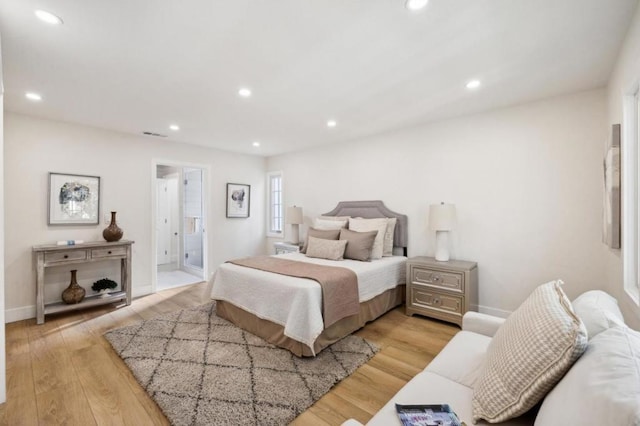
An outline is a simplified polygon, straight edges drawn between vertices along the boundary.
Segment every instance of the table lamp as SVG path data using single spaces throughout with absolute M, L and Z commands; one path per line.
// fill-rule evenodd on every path
M 429 220 L 429 229 L 436 231 L 436 250 L 435 259 L 438 261 L 449 261 L 449 232 L 454 228 L 456 220 L 456 214 L 455 205 L 451 204 L 440 203 L 430 205 Z
M 291 242 L 295 244 L 299 244 L 299 225 L 303 223 L 303 219 L 302 208 L 297 206 L 287 207 L 286 218 L 286 224 L 290 224 L 292 227 L 292 234 Z

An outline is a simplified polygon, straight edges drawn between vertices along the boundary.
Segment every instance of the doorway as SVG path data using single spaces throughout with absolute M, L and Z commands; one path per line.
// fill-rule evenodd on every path
M 156 291 L 197 283 L 203 281 L 205 276 L 204 213 L 204 169 L 196 167 L 185 167 L 178 165 L 156 164 L 155 204 L 156 280 Z

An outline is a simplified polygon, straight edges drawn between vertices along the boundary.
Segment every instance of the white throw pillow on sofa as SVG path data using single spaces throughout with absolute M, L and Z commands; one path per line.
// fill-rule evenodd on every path
M 615 298 L 603 291 L 599 290 L 592 290 L 582 294 L 573 301 L 572 305 L 574 312 L 578 315 L 585 325 L 589 340 L 601 332 L 606 330 L 612 327 L 625 324 L 623 316 L 618 306 L 618 302 Z
M 550 393 L 545 398 L 536 418 L 535 426 L 576 425 L 640 425 L 640 333 L 625 326 L 615 326 L 598 334 L 590 340 L 586 351 Z

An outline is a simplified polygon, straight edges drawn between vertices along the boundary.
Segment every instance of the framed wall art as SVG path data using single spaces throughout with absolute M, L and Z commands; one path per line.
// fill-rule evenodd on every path
M 48 216 L 48 225 L 97 225 L 99 221 L 100 199 L 100 177 L 81 175 L 57 173 L 49 173 Z
M 621 184 L 620 163 L 621 159 L 620 144 L 620 124 L 614 124 L 612 127 L 612 134 L 611 141 L 608 145 L 604 161 L 604 192 L 603 215 L 603 242 L 611 248 L 616 249 L 621 248 Z
M 227 183 L 226 198 L 226 218 L 248 218 L 250 213 L 250 185 L 231 183 Z

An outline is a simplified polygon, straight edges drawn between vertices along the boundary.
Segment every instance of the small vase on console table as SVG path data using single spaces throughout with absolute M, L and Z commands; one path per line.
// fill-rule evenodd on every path
M 108 227 L 104 229 L 103 234 L 104 239 L 108 242 L 112 242 L 119 241 L 123 236 L 123 230 L 117 226 L 116 221 L 116 212 L 111 212 L 111 221 Z

